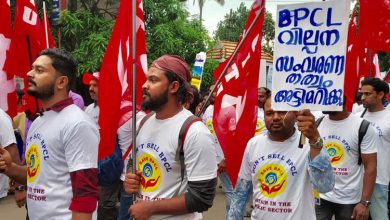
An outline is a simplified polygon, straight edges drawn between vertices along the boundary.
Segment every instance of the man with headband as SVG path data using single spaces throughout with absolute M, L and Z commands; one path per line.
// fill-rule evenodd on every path
M 129 193 L 136 193 L 136 203 L 130 207 L 129 211 L 133 219 L 202 219 L 201 213 L 211 207 L 215 194 L 217 168 L 216 155 L 213 146 L 213 142 L 210 132 L 202 122 L 198 121 L 190 125 L 184 139 L 183 149 L 184 155 L 184 178 L 181 174 L 181 165 L 177 158 L 178 141 L 179 133 L 183 124 L 193 113 L 183 108 L 183 104 L 187 101 L 188 97 L 187 91 L 191 77 L 190 70 L 187 63 L 180 57 L 171 55 L 164 55 L 153 62 L 146 76 L 147 79 L 143 86 L 143 95 L 142 108 L 154 111 L 140 129 L 137 138 L 137 152 L 136 156 L 137 172 L 134 174 L 130 172 L 126 175 L 124 184 L 125 190 Z
M 314 188 L 321 192 L 328 192 L 334 187 L 334 176 L 330 162 L 330 158 L 326 150 L 323 146 L 321 137 L 316 127 L 314 117 L 309 110 L 304 110 L 297 112 L 276 111 L 272 109 L 271 103 L 271 99 L 267 98 L 264 105 L 265 123 L 268 133 L 260 134 L 250 139 L 245 150 L 240 170 L 238 179 L 228 215 L 229 220 L 243 219 L 243 215 L 245 210 L 245 204 L 253 188 L 253 210 L 251 215 L 251 219 L 281 219 L 285 220 L 306 219 L 316 219 L 315 213 L 314 200 L 312 189 Z M 307 138 L 309 143 L 303 146 L 303 148 L 298 148 L 301 131 Z

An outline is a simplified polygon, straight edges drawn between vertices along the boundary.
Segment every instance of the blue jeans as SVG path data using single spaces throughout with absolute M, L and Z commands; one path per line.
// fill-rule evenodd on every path
M 128 211 L 129 207 L 133 204 L 133 201 L 132 194 L 129 194 L 126 192 L 125 191 L 122 184 L 121 190 L 120 205 L 118 219 L 116 220 L 130 220 L 132 219 L 129 214 Z
M 379 184 L 376 183 L 374 189 L 373 193 L 371 197 L 370 215 L 373 220 L 389 220 L 388 213 L 387 205 L 388 199 L 388 186 Z
M 219 178 L 221 182 L 222 188 L 225 193 L 226 201 L 226 209 L 227 213 L 229 211 L 231 202 L 233 195 L 234 190 L 229 176 L 228 176 L 227 172 L 223 172 L 219 174 Z

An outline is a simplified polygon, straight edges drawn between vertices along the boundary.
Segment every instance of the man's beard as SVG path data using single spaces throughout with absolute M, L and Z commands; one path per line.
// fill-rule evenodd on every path
M 37 87 L 35 82 L 30 81 L 30 83 L 31 83 L 35 86 L 36 90 L 29 90 L 28 88 L 27 93 L 30 95 L 41 100 L 46 100 L 50 98 L 54 95 L 54 84 L 51 84 L 45 87 L 39 88 Z
M 146 98 L 142 101 L 141 106 L 143 110 L 149 110 L 154 111 L 158 110 L 164 105 L 168 102 L 168 90 L 167 88 L 160 96 L 153 98 L 152 98 L 148 92 L 144 90 L 143 93 L 143 94 L 147 96 L 149 98 Z

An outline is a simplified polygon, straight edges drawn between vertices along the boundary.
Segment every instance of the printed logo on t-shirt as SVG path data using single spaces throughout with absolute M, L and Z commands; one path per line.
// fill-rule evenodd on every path
M 325 144 L 325 147 L 331 158 L 331 164 L 333 165 L 337 165 L 341 163 L 344 159 L 344 151 L 341 145 L 335 142 L 329 142 Z
M 286 187 L 288 179 L 287 174 L 285 170 L 282 165 L 276 164 L 266 164 L 259 169 L 257 175 L 261 194 L 266 197 L 271 198 L 275 197 L 283 193 Z
M 162 176 L 161 173 L 160 166 L 157 160 L 151 154 L 145 153 L 140 156 L 138 161 L 138 165 L 142 173 L 141 180 L 141 192 L 152 192 L 156 190 L 159 186 L 161 183 Z
M 260 119 L 258 119 L 256 124 L 256 128 L 255 135 L 257 135 L 261 133 L 264 129 L 265 126 L 262 120 Z
M 34 182 L 39 175 L 40 171 L 40 157 L 39 148 L 36 144 L 32 144 L 28 149 L 26 154 L 27 172 L 27 179 L 28 183 L 30 183 Z
M 213 121 L 210 119 L 206 121 L 206 127 L 210 130 L 211 134 L 214 134 L 215 130 L 214 132 Z

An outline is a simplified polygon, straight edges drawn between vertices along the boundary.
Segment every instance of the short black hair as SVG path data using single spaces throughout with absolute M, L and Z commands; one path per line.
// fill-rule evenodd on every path
M 371 78 L 364 79 L 361 83 L 362 86 L 368 85 L 373 87 L 374 89 L 377 93 L 382 92 L 384 93 L 383 101 L 384 100 L 386 99 L 386 96 L 389 92 L 389 85 L 384 81 L 378 78 L 369 77 Z
M 266 96 L 269 97 L 271 96 L 271 90 L 266 87 L 260 87 L 257 89 L 264 89 L 266 92 Z
M 178 90 L 176 94 L 177 100 L 178 98 L 179 103 L 183 104 L 187 102 L 188 98 L 188 89 L 190 85 L 181 78 L 176 74 L 166 71 L 165 70 L 164 74 L 168 79 L 169 83 L 173 83 L 171 82 L 177 81 L 179 82 L 179 86 Z
M 200 95 L 199 91 L 197 87 L 193 85 L 191 85 L 191 89 L 193 94 L 193 99 L 190 104 L 189 110 L 194 113 L 196 108 L 198 105 L 200 101 Z
M 63 76 L 67 76 L 69 81 L 68 90 L 70 89 L 76 78 L 77 64 L 77 63 L 72 56 L 71 53 L 63 49 L 55 48 L 49 48 L 40 52 L 38 56 L 46 56 L 50 57 L 52 61 L 52 65 L 57 72 Z

